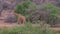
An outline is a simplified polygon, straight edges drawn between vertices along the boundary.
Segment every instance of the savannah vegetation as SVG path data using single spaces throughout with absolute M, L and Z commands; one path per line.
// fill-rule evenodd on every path
M 58 18 L 57 16 L 58 12 L 59 11 L 57 7 L 50 3 L 46 3 L 39 6 L 38 6 L 39 8 L 37 8 L 37 5 L 32 2 L 30 0 L 27 0 L 23 2 L 21 2 L 17 4 L 14 10 L 15 13 L 20 14 L 26 17 L 26 23 L 25 23 L 25 26 L 17 26 L 12 28 L 0 28 L 0 34 L 57 34 L 56 32 L 50 29 L 52 25 L 55 25 L 55 23 L 57 21 Z M 39 24 L 39 26 L 36 26 L 34 27 L 32 24 Z M 47 12 L 46 11 L 47 11 Z M 46 12 L 46 13 L 45 13 Z

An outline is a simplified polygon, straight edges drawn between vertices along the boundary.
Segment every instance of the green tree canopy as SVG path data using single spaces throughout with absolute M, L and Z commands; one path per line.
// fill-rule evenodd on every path
M 31 1 L 30 0 L 26 0 L 26 1 L 18 3 L 15 8 L 15 13 L 21 14 L 25 16 L 26 16 L 27 12 L 26 14 L 26 9 L 28 9 L 28 8 L 31 3 Z

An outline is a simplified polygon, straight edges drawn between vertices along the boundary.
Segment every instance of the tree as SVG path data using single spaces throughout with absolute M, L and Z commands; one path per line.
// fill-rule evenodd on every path
M 50 12 L 49 15 L 48 20 L 50 21 L 48 23 L 52 24 L 50 25 L 55 24 L 56 20 L 57 20 L 57 16 L 58 8 L 52 4 L 50 3 L 46 3 L 48 4 L 44 4 L 44 6 L 47 10 L 48 8 Z
M 22 14 L 24 16 L 26 16 L 27 15 L 26 10 L 27 8 L 28 10 L 30 3 L 31 5 L 31 1 L 29 0 L 27 0 L 23 2 L 17 4 L 15 8 L 15 13 Z

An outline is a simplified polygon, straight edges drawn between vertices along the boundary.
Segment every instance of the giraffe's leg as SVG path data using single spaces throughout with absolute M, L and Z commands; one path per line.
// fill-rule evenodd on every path
M 24 20 L 23 18 L 23 24 L 27 23 L 26 22 L 25 18 Z
M 17 20 L 19 21 L 16 23 L 21 24 L 21 20 Z
M 19 18 L 17 21 L 17 24 L 19 24 Z

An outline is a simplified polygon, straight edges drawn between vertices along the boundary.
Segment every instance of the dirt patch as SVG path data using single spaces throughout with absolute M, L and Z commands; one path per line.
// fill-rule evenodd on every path
M 53 28 L 55 27 L 51 28 L 52 30 L 56 31 L 60 31 L 60 26 L 59 28 L 57 27 Z
M 19 26 L 19 24 L 15 23 L 6 23 L 2 20 L 0 20 L 0 27 L 8 27 Z

